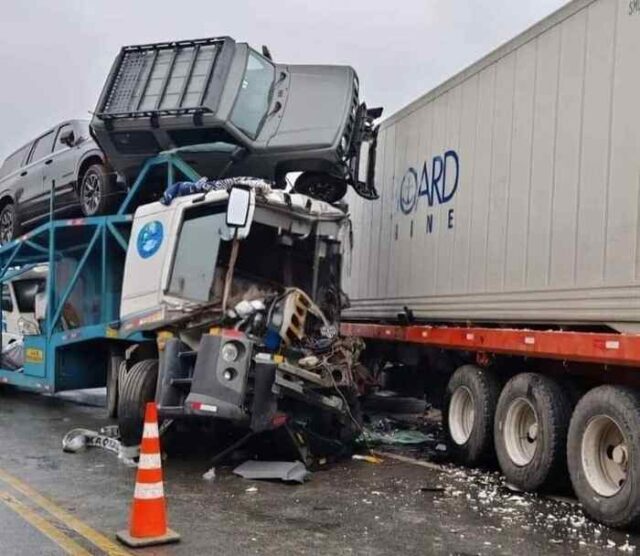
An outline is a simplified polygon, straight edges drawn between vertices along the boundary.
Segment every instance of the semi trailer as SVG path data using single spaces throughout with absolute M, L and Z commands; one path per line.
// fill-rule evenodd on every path
M 640 72 L 640 15 L 627 0 L 576 0 L 381 123 L 378 133 L 375 184 L 381 200 L 366 204 L 351 194 L 348 198 L 353 222 L 353 250 L 345 260 L 343 283 L 352 305 L 343 312 L 342 334 L 366 339 L 364 361 L 380 382 L 423 395 L 422 386 L 443 409 L 443 423 L 454 458 L 470 466 L 496 460 L 507 479 L 524 490 L 549 490 L 569 480 L 588 514 L 611 526 L 637 525 L 640 520 L 640 150 Z

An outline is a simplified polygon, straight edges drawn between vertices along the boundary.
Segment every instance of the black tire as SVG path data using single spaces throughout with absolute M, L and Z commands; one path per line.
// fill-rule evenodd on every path
M 120 386 L 118 405 L 118 421 L 121 440 L 124 446 L 137 446 L 140 442 L 144 421 L 146 403 L 154 400 L 156 391 L 158 371 L 158 359 L 146 359 L 135 364 L 125 373 Z
M 530 491 L 544 489 L 558 484 L 559 479 L 566 477 L 566 440 L 572 405 L 569 397 L 556 381 L 548 377 L 534 373 L 522 373 L 514 377 L 506 384 L 501 393 L 495 415 L 494 442 L 499 465 L 507 480 L 523 490 Z
M 576 495 L 581 502 L 586 513 L 594 519 L 610 527 L 637 529 L 640 525 L 640 394 L 634 389 L 628 387 L 605 385 L 589 391 L 577 404 L 570 422 L 567 447 L 568 466 L 572 484 Z M 585 470 L 583 447 L 583 439 L 588 438 L 585 434 L 589 426 L 595 424 L 600 418 L 609 418 L 614 421 L 622 435 L 627 449 L 626 460 L 626 479 L 622 484 L 617 483 L 619 491 L 615 493 L 602 493 L 593 488 Z M 590 465 L 590 474 L 596 470 L 596 466 Z
M 125 364 L 123 354 L 111 354 L 108 361 L 106 388 L 106 409 L 108 418 L 117 418 L 120 366 Z
M 8 202 L 0 211 L 0 245 L 8 243 L 17 238 L 21 233 L 21 228 L 18 215 L 15 204 L 12 202 Z
M 425 412 L 428 406 L 427 401 L 416 398 L 395 396 L 381 396 L 373 394 L 364 399 L 363 404 L 365 410 L 370 411 L 378 411 L 396 414 L 420 414 Z
M 449 450 L 454 460 L 466 466 L 476 466 L 493 462 L 495 457 L 493 442 L 493 426 L 494 416 L 501 385 L 495 374 L 491 371 L 472 365 L 465 365 L 456 370 L 449 381 L 446 390 L 443 414 L 443 425 L 448 437 Z M 472 400 L 473 422 L 468 431 L 463 435 L 457 433 L 457 427 L 453 425 L 452 420 L 457 420 L 458 412 L 456 407 L 452 409 L 451 405 L 453 401 L 458 405 L 458 398 L 461 394 L 468 395 Z
M 82 212 L 85 217 L 101 215 L 106 215 L 114 213 L 118 207 L 118 203 L 120 196 L 117 191 L 114 177 L 108 173 L 103 164 L 95 164 L 90 166 L 81 178 L 78 190 L 80 204 Z
M 320 172 L 305 172 L 298 177 L 294 185 L 294 192 L 306 195 L 313 198 L 333 204 L 337 202 L 343 198 L 347 191 L 347 184 L 345 180 Z

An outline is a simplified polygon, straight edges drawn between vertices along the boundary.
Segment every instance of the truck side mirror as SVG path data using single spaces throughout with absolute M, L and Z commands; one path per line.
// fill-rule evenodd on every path
M 63 131 L 60 136 L 59 141 L 69 147 L 73 147 L 75 143 L 75 135 L 73 129 L 68 129 L 64 131 Z
M 246 238 L 249 232 L 255 206 L 255 193 L 253 189 L 241 187 L 233 187 L 230 192 L 227 206 L 226 219 L 226 224 L 227 228 L 231 233 L 232 238 L 241 239 Z

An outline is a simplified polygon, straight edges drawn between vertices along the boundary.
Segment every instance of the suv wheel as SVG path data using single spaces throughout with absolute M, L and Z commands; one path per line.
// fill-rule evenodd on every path
M 321 172 L 305 172 L 298 177 L 294 186 L 294 192 L 306 195 L 313 198 L 330 203 L 336 203 L 344 197 L 347 191 L 347 184 L 344 179 L 337 178 Z
M 117 198 L 114 180 L 107 172 L 104 166 L 100 164 L 94 164 L 87 170 L 82 178 L 79 191 L 80 203 L 83 214 L 87 217 L 112 213 L 115 209 L 117 205 Z
M 19 234 L 19 224 L 16 211 L 15 206 L 11 201 L 4 206 L 0 212 L 0 244 L 5 244 L 10 242 L 16 238 Z

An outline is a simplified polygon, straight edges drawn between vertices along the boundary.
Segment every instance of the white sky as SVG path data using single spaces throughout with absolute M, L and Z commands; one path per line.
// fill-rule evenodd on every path
M 94 107 L 113 60 L 121 45 L 228 35 L 257 47 L 267 43 L 275 60 L 281 63 L 349 64 L 359 73 L 364 99 L 370 107 L 382 105 L 389 115 L 563 5 L 567 0 L 326 0 L 184 0 L 173 2 L 162 0 L 0 0 L 0 159 L 4 157 L 40 132 L 62 120 L 75 117 L 86 117 Z

